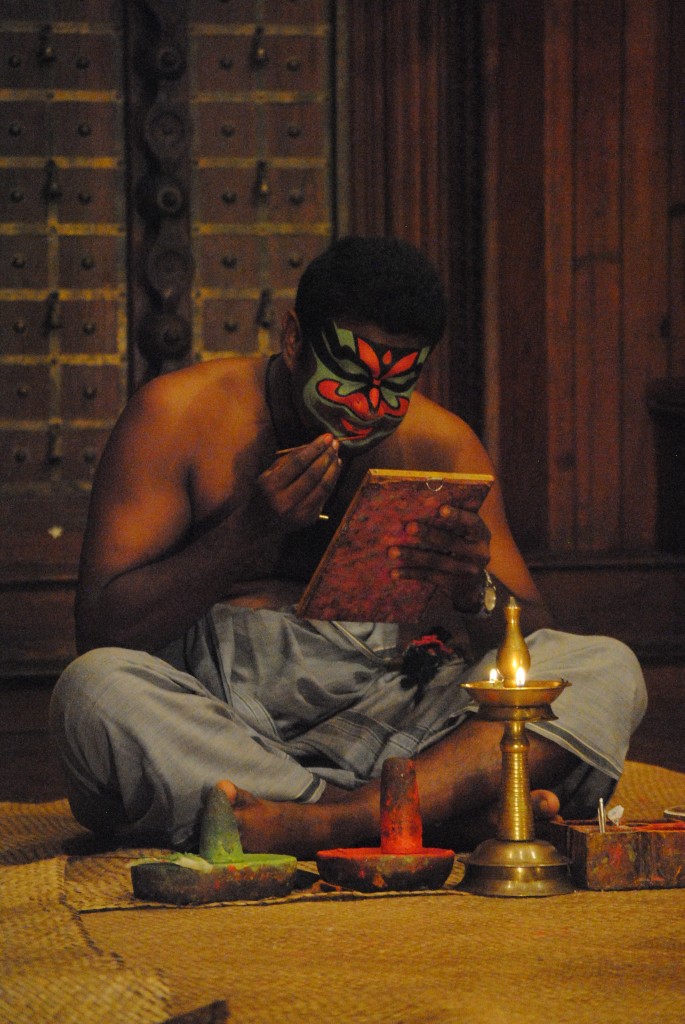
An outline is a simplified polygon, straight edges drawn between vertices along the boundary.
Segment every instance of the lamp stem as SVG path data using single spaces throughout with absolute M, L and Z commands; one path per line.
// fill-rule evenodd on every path
M 525 841 L 535 838 L 528 766 L 528 750 L 529 744 L 524 720 L 505 721 L 503 734 L 500 746 L 502 753 L 502 780 L 500 792 L 500 804 L 497 837 L 502 840 Z

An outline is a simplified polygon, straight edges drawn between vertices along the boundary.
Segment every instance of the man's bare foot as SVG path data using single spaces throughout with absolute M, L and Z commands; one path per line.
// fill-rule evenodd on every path
M 534 818 L 538 820 L 559 820 L 560 803 L 556 794 L 551 791 L 540 789 L 531 791 L 531 801 Z
M 539 821 L 555 820 L 559 818 L 560 803 L 556 795 L 551 791 L 541 789 L 531 790 L 531 803 L 534 818 Z M 482 812 L 480 816 L 490 829 L 493 836 L 499 822 L 499 804 L 494 804 Z
M 243 850 L 252 853 L 280 853 L 293 855 L 301 859 L 312 859 L 320 849 L 330 848 L 331 826 L 326 804 L 303 804 L 285 801 L 279 802 L 260 799 L 238 788 L 228 780 L 222 780 L 216 784 L 229 798 L 237 821 Z

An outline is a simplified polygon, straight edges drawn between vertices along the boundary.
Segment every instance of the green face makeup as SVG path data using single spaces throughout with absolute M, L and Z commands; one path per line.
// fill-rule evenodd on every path
M 407 411 L 411 395 L 430 350 L 429 346 L 418 349 L 393 347 L 371 341 L 331 323 L 311 343 L 316 362 L 315 370 L 303 387 L 303 401 L 310 414 L 326 430 L 356 449 L 376 443 L 398 427 Z

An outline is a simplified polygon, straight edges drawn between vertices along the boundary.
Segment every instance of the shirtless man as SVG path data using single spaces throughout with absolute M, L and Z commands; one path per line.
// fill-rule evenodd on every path
M 644 683 L 634 655 L 614 640 L 557 634 L 509 530 L 497 483 L 478 514 L 444 505 L 439 528 L 413 524 L 395 565 L 397 575 L 428 577 L 438 585 L 429 613 L 408 635 L 391 624 L 314 623 L 298 620 L 291 610 L 367 467 L 493 473 L 493 465 L 478 438 L 463 421 L 414 390 L 423 364 L 445 329 L 444 298 L 434 269 L 410 245 L 384 240 L 344 239 L 318 258 L 303 275 L 294 309 L 283 318 L 280 355 L 271 359 L 218 359 L 157 378 L 133 395 L 112 434 L 96 474 L 75 606 L 79 656 L 59 680 L 53 699 L 53 721 L 76 817 L 93 830 L 191 845 L 207 789 L 226 778 L 246 850 L 288 852 L 307 858 L 323 847 L 373 844 L 379 835 L 379 771 L 387 755 L 415 756 L 426 833 L 461 848 L 491 826 L 499 784 L 501 727 L 474 718 L 459 682 L 482 677 L 504 630 L 502 608 L 508 593 L 517 596 L 535 668 L 575 682 L 558 701 L 559 722 L 531 726 L 529 763 L 538 814 L 589 813 L 615 786 L 631 734 L 645 710 Z M 469 654 L 450 657 L 419 695 L 396 665 L 406 642 L 438 624 L 467 643 Z M 482 597 L 491 578 L 498 589 L 497 609 L 487 616 Z

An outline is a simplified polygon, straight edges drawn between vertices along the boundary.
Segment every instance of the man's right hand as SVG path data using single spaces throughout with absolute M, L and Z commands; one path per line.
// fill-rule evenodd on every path
M 342 464 L 339 454 L 339 442 L 329 432 L 316 438 L 311 442 L 278 455 L 274 463 L 257 479 L 257 493 L 285 532 L 296 531 L 315 522 L 334 489 L 339 477 Z

